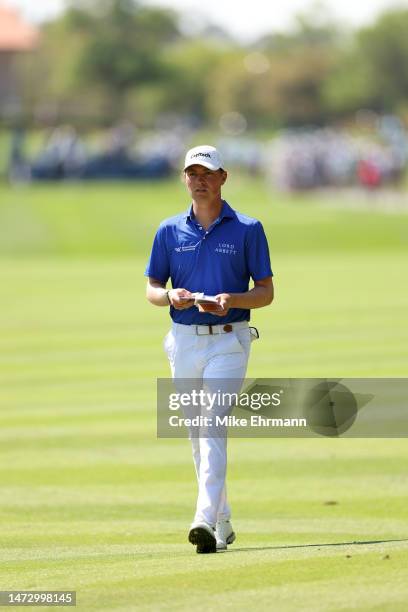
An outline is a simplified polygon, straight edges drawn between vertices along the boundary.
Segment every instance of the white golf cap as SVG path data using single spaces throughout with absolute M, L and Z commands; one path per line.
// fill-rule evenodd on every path
M 197 164 L 205 167 L 211 170 L 215 171 L 223 167 L 221 156 L 215 147 L 208 145 L 199 145 L 189 150 L 186 155 L 185 159 L 184 170 L 186 170 L 189 166 Z

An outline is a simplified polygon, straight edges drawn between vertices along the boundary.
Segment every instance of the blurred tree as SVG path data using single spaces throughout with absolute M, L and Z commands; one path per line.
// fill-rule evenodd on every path
M 274 101 L 273 111 L 280 119 L 282 124 L 288 126 L 310 124 L 320 125 L 325 123 L 329 118 L 324 106 L 322 95 L 322 87 L 335 63 L 336 54 L 334 50 L 327 48 L 325 53 L 313 46 L 307 46 L 297 49 L 285 55 L 274 58 L 271 64 L 271 77 L 268 86 Z
M 322 94 L 323 85 L 336 63 L 338 42 L 341 38 L 341 31 L 324 5 L 316 2 L 307 12 L 298 15 L 293 28 L 286 33 L 272 33 L 259 39 L 250 50 L 241 49 L 225 55 L 211 77 L 211 92 L 208 92 L 208 107 L 212 116 L 216 117 L 223 113 L 234 111 L 242 113 L 250 126 L 261 125 L 279 126 L 286 125 L 321 124 L 328 119 Z
M 321 124 L 327 119 L 322 102 L 321 87 L 331 68 L 334 60 L 331 53 L 323 54 L 313 48 L 304 47 L 285 52 L 258 54 L 259 69 L 257 69 L 256 58 L 252 67 L 251 59 L 254 55 L 240 51 L 224 56 L 214 70 L 207 93 L 207 108 L 214 119 L 225 113 L 233 111 L 242 113 L 251 127 L 267 126 L 274 127 L 285 125 Z
M 285 32 L 273 32 L 263 36 L 257 41 L 256 46 L 258 49 L 276 52 L 284 52 L 298 48 L 300 49 L 314 47 L 319 48 L 322 50 L 336 47 L 344 36 L 344 29 L 336 20 L 329 7 L 324 2 L 318 1 L 313 3 L 304 11 L 299 13 L 295 16 L 293 26 Z
M 85 110 L 88 106 L 94 107 L 96 101 L 101 113 L 106 115 L 109 121 L 122 115 L 127 93 L 136 87 L 157 83 L 165 78 L 168 67 L 164 60 L 167 46 L 181 37 L 177 24 L 177 15 L 169 10 L 142 6 L 133 0 L 73 0 L 63 15 L 43 28 L 42 44 L 36 58 L 25 72 L 28 82 L 32 81 L 34 77 L 41 78 L 42 88 L 38 93 L 40 99 L 48 98 L 64 108 L 71 108 L 77 105 Z
M 144 6 L 136 0 L 70 0 L 66 12 L 54 21 L 43 26 L 40 47 L 36 53 L 21 60 L 21 73 L 24 84 L 26 107 L 30 110 L 41 107 L 41 112 L 55 120 L 85 119 L 94 124 L 108 123 L 125 116 L 144 126 L 152 126 L 161 113 L 175 114 L 201 122 L 211 120 L 216 123 L 225 115 L 237 113 L 243 115 L 249 127 L 321 124 L 364 107 L 387 112 L 408 107 L 408 10 L 394 10 L 383 15 L 372 26 L 363 28 L 352 37 L 336 23 L 324 5 L 318 3 L 299 16 L 290 30 L 265 36 L 249 47 L 240 46 L 218 29 L 203 30 L 194 37 L 180 32 L 178 14 L 168 10 Z
M 325 85 L 324 95 L 328 108 L 335 112 L 345 113 L 364 107 L 383 112 L 394 111 L 407 104 L 408 94 L 408 10 L 399 9 L 385 12 L 372 26 L 361 29 L 357 34 L 354 41 L 344 52 L 337 68 L 330 77 Z
M 206 122 L 208 118 L 207 98 L 210 87 L 210 78 L 215 66 L 220 62 L 225 52 L 220 46 L 199 38 L 197 39 L 183 39 L 166 48 L 166 53 L 163 59 L 163 69 L 160 77 L 150 82 L 146 81 L 135 86 L 128 91 L 125 97 L 125 106 L 127 114 L 136 113 L 142 123 L 150 126 L 155 124 L 155 119 L 163 113 L 167 115 L 176 115 L 191 124 L 196 125 Z
M 80 58 L 78 76 L 84 82 L 102 84 L 113 94 L 120 94 L 136 83 L 156 81 L 163 73 L 161 49 L 179 36 L 175 18 L 171 12 L 160 9 L 140 7 L 129 0 L 105 0 L 105 9 L 99 17 L 90 21 L 87 29 L 88 39 Z M 71 23 L 78 19 L 78 9 L 70 9 L 77 13 Z M 70 18 L 70 10 L 67 16 Z
M 80 85 L 78 78 L 78 63 L 86 40 L 80 31 L 72 32 L 68 30 L 64 17 L 53 22 L 43 26 L 40 45 L 36 52 L 25 58 L 20 64 L 20 72 L 24 90 L 25 107 L 28 114 L 37 116 L 39 113 L 43 119 L 53 121 L 55 115 L 64 114 L 64 109 L 69 108 L 68 115 L 74 115 L 73 106 L 80 105 L 82 115 L 86 115 L 90 102 L 92 109 L 91 115 L 95 116 L 99 104 L 94 105 L 97 94 L 97 87 L 92 92 L 91 88 Z
M 225 46 L 214 43 L 202 38 L 196 39 L 187 39 L 174 46 L 168 52 L 166 59 L 168 66 L 168 74 L 172 76 L 165 84 L 167 104 L 170 108 L 177 109 L 181 113 L 191 116 L 196 121 L 205 121 L 208 117 L 208 109 L 207 102 L 213 91 L 213 82 L 214 68 L 222 63 L 224 57 L 228 54 Z

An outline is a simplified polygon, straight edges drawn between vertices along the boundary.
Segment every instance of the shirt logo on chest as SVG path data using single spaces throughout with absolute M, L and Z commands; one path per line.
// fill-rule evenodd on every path
M 232 255 L 236 255 L 237 251 L 235 247 L 235 244 L 233 243 L 220 242 L 216 248 L 215 247 L 215 252 L 223 254 Z
M 179 253 L 195 251 L 195 250 L 198 246 L 200 242 L 199 240 L 198 242 L 194 244 L 194 243 L 185 244 L 174 248 L 175 251 Z

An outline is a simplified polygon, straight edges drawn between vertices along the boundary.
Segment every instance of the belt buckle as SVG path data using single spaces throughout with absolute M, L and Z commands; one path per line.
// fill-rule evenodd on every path
M 217 327 L 217 331 L 215 332 L 212 330 L 210 330 L 210 334 L 216 333 L 220 335 L 225 333 L 229 333 L 233 331 L 233 325 L 229 323 L 223 325 L 221 325 L 223 324 L 210 326 L 211 327 Z
M 233 331 L 233 324 L 217 325 L 211 324 L 207 324 L 202 326 L 201 325 L 197 325 L 195 326 L 196 330 L 196 335 L 200 336 L 203 335 L 214 335 L 218 334 L 219 335 L 225 333 L 229 333 Z M 200 333 L 199 330 L 200 327 L 206 327 L 208 328 L 208 332 Z M 214 331 L 214 328 L 217 328 L 217 331 Z

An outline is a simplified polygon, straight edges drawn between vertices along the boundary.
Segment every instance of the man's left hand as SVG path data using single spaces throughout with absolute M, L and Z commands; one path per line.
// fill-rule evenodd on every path
M 221 317 L 226 316 L 230 308 L 234 307 L 233 306 L 232 302 L 233 298 L 231 294 L 227 293 L 222 293 L 215 296 L 219 305 L 220 305 L 220 309 L 221 310 L 211 313 Z

